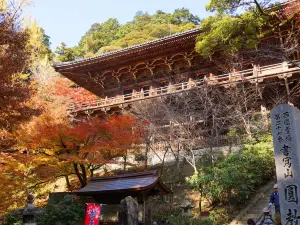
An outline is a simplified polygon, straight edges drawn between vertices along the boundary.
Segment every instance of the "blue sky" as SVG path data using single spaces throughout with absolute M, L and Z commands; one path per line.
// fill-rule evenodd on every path
M 34 0 L 33 4 L 25 10 L 24 15 L 27 17 L 35 18 L 40 26 L 44 28 L 47 35 L 51 37 L 52 50 L 62 42 L 65 42 L 69 47 L 76 45 L 92 24 L 97 22 L 101 23 L 110 18 L 117 18 L 122 24 L 132 20 L 137 11 L 143 11 L 152 14 L 156 12 L 156 10 L 160 9 L 166 12 L 173 12 L 175 8 L 180 8 L 184 7 L 190 9 L 191 13 L 198 15 L 201 19 L 206 17 L 210 14 L 205 11 L 205 6 L 208 0 L 128 0 Z

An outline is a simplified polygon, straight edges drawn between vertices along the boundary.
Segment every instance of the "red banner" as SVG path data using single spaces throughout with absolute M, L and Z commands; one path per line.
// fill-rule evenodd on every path
M 100 219 L 100 213 L 101 209 L 100 205 L 94 204 L 86 204 L 86 209 L 85 224 L 83 225 L 99 225 Z

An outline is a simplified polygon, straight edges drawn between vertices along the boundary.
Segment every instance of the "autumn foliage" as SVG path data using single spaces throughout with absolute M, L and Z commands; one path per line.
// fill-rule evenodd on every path
M 75 86 L 69 79 L 60 77 L 57 77 L 56 81 L 55 79 L 54 87 L 52 87 L 53 92 L 52 93 L 57 96 L 62 96 L 66 97 L 71 100 L 72 103 L 81 103 L 90 101 L 98 99 L 98 97 L 85 89 L 84 88 Z
M 0 0 L 0 147 L 11 145 L 11 132 L 18 123 L 30 116 L 30 111 L 25 103 L 28 99 L 30 90 L 28 89 L 27 85 L 22 82 L 21 75 L 29 60 L 30 54 L 26 46 L 29 37 L 28 33 L 20 28 L 19 19 L 19 12 L 17 7 L 15 8 L 7 6 Z
M 94 171 L 100 168 L 107 163 L 118 163 L 117 159 L 127 153 L 127 149 L 132 149 L 140 143 L 143 132 L 134 118 L 128 115 L 122 116 L 113 116 L 102 119 L 90 117 L 85 121 L 79 122 L 75 124 L 71 124 L 55 120 L 49 116 L 43 115 L 25 126 L 18 134 L 21 145 L 26 148 L 32 151 L 33 155 L 42 156 L 49 159 L 55 166 L 51 168 L 58 168 L 61 164 L 61 170 L 55 171 L 61 173 L 65 170 L 65 175 L 75 174 L 77 177 L 82 187 L 86 185 L 88 181 L 88 177 L 94 175 Z M 42 165 L 44 173 L 51 167 L 51 163 L 46 165 Z M 46 175 L 51 175 L 48 171 Z

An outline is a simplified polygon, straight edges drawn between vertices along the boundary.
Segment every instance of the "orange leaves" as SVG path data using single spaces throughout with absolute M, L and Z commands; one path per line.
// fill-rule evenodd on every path
M 75 123 L 71 123 L 66 120 L 61 120 L 49 114 L 46 114 L 35 118 L 30 122 L 22 126 L 22 129 L 17 133 L 20 147 L 24 148 L 42 160 L 38 164 L 33 171 L 39 179 L 46 180 L 54 179 L 58 176 L 63 176 L 72 174 L 76 174 L 78 180 L 83 188 L 87 184 L 89 176 L 93 176 L 94 172 L 102 166 L 106 164 L 118 163 L 119 157 L 126 157 L 129 150 L 135 150 L 135 146 L 139 144 L 143 134 L 143 130 L 132 116 L 113 116 L 102 119 L 94 117 L 90 117 L 86 120 Z
M 36 149 L 38 148 L 51 149 L 55 148 L 56 142 L 55 144 L 55 140 L 59 139 L 60 126 L 64 126 L 60 122 L 54 121 L 52 117 L 48 115 L 42 115 L 42 116 L 34 118 L 33 119 L 33 120 L 26 124 L 22 125 L 20 130 L 16 132 L 18 137 L 19 142 L 23 147 Z
M 71 167 L 75 163 L 83 166 L 81 168 L 90 168 L 90 166 L 97 167 L 107 163 L 112 163 L 116 162 L 117 158 L 126 155 L 128 149 L 131 149 L 141 141 L 142 129 L 138 125 L 135 119 L 130 116 L 113 116 L 102 119 L 90 117 L 85 121 L 79 122 L 75 124 L 70 124 L 66 122 L 62 123 L 56 120 L 52 117 L 48 115 L 44 115 L 35 119 L 23 127 L 18 133 L 20 143 L 23 147 L 32 149 L 37 154 L 47 157 L 54 158 L 57 162 L 67 164 Z
M 13 145 L 15 143 L 14 136 L 14 135 L 6 130 L 1 130 L 0 128 L 0 149 L 6 149 Z
M 72 87 L 72 83 L 67 78 L 57 77 L 55 80 L 54 86 L 51 87 L 53 95 L 66 97 L 70 99 L 72 102 L 77 103 L 95 100 L 99 98 L 85 89 L 81 87 L 74 87 L 74 84 Z

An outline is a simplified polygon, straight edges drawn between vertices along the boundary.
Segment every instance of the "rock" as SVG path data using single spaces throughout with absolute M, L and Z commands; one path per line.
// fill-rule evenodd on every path
M 138 225 L 138 205 L 137 201 L 133 198 L 129 196 L 122 200 L 121 201 L 119 212 L 119 220 L 118 224 L 121 225 Z
M 185 210 L 186 209 L 188 209 L 186 210 L 191 209 L 195 207 L 191 201 L 186 199 L 187 200 L 184 200 L 182 204 L 181 203 L 180 208 L 184 209 Z

